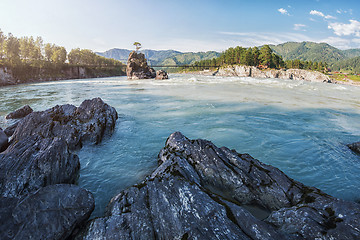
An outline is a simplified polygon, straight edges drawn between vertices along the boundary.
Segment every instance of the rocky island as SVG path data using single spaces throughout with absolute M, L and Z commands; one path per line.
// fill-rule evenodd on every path
M 150 79 L 154 78 L 160 80 L 164 79 L 168 79 L 168 75 L 167 74 L 164 70 L 160 70 L 156 71 L 148 66 L 147 61 L 144 54 L 143 53 L 139 53 L 136 51 L 132 51 L 129 55 L 127 65 L 126 72 L 128 79 Z

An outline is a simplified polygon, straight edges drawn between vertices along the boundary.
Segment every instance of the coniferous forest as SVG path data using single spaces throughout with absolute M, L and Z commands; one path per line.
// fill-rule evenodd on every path
M 233 65 L 237 64 L 241 65 L 261 67 L 262 69 L 267 68 L 274 68 L 278 69 L 283 68 L 290 68 L 312 70 L 324 72 L 328 71 L 327 70 L 327 64 L 324 62 L 318 62 L 295 60 L 290 60 L 284 61 L 282 57 L 274 53 L 272 49 L 267 45 L 265 45 L 260 48 L 256 47 L 250 48 L 245 48 L 238 46 L 234 48 L 230 48 L 223 52 L 219 57 L 208 60 L 204 60 L 195 62 L 190 70 L 199 70 L 227 65 Z

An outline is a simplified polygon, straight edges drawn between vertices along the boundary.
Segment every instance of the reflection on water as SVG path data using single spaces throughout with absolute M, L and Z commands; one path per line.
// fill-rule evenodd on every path
M 193 75 L 171 75 L 169 80 L 128 80 L 124 77 L 74 80 L 15 86 L 0 88 L 0 126 L 4 127 L 9 124 L 3 117 L 9 112 L 28 104 L 35 110 L 43 110 L 56 105 L 68 103 L 78 105 L 85 99 L 100 97 L 118 110 L 119 118 L 114 134 L 96 146 L 86 146 L 78 152 L 81 163 L 81 170 L 79 185 L 94 193 L 96 200 L 95 216 L 101 215 L 110 198 L 121 190 L 138 182 L 155 169 L 157 164 L 157 155 L 169 135 L 175 131 L 181 131 L 190 138 L 205 138 L 212 141 L 217 145 L 232 148 L 242 153 L 248 153 L 266 163 L 276 166 L 291 177 L 308 185 L 315 186 L 334 196 L 350 200 L 360 199 L 359 189 L 360 185 L 360 157 L 352 153 L 344 144 L 360 140 L 360 87 L 287 80 L 197 76 Z

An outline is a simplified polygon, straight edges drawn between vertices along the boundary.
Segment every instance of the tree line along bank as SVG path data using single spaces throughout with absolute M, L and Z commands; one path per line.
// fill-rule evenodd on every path
M 125 65 L 120 62 L 120 61 L 103 57 L 96 54 L 90 50 L 77 48 L 72 50 L 68 53 L 64 47 L 49 43 L 44 43 L 42 37 L 23 37 L 17 38 L 10 33 L 6 35 L 0 30 L 0 66 L 7 67 L 17 76 L 22 77 L 27 74 L 33 75 L 46 72 L 47 75 L 55 74 L 65 67 L 74 66 L 79 66 L 103 69 L 113 69 L 117 68 L 124 73 Z
M 271 48 L 267 45 L 265 45 L 259 49 L 258 47 L 249 48 L 245 48 L 238 46 L 234 48 L 230 48 L 223 52 L 219 57 L 207 60 L 203 60 L 195 62 L 192 68 L 186 69 L 196 71 L 204 69 L 211 67 L 229 65 L 235 65 L 237 64 L 249 66 L 254 66 L 258 67 L 262 69 L 270 68 L 274 68 L 278 69 L 283 68 L 288 68 L 301 69 L 319 71 L 324 73 L 328 71 L 328 66 L 326 62 L 322 62 L 294 60 L 290 60 L 284 61 L 280 55 L 275 54 Z

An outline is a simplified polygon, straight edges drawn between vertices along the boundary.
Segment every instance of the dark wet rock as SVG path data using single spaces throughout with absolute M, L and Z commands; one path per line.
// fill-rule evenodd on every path
M 162 70 L 158 70 L 156 73 L 156 78 L 154 78 L 160 80 L 164 79 L 168 79 L 168 75 L 166 71 Z
M 156 73 L 154 69 L 150 68 L 147 63 L 147 61 L 144 54 L 133 51 L 134 52 L 131 52 L 128 59 L 126 71 L 128 79 L 147 79 L 154 78 L 156 77 Z
M 46 138 L 34 135 L 22 138 L 22 139 L 11 144 L 4 153 L 0 155 L 0 196 L 7 197 L 16 197 L 33 192 L 45 186 L 60 183 L 74 183 L 78 176 L 80 165 L 77 155 L 70 153 L 66 140 L 60 137 Z
M 190 140 L 177 131 L 169 137 L 165 147 L 159 152 L 159 167 L 141 183 L 123 191 L 111 200 L 104 217 L 95 219 L 89 222 L 85 230 L 78 235 L 76 239 L 92 239 L 96 238 L 105 239 L 360 239 L 360 204 L 344 201 L 330 196 L 315 188 L 306 186 L 288 177 L 277 168 L 264 164 L 247 154 L 240 154 L 225 147 L 219 148 L 209 141 L 203 140 Z
M 78 157 L 70 151 L 81 147 L 84 142 L 88 142 L 96 144 L 101 141 L 105 133 L 111 132 L 114 128 L 117 117 L 117 111 L 105 103 L 99 98 L 95 98 L 91 100 L 86 100 L 78 107 L 71 105 L 56 106 L 43 112 L 34 112 L 25 117 L 19 122 L 13 135 L 9 146 L 0 156 L 0 196 L 7 197 L 16 197 L 30 193 L 44 186 L 61 183 L 74 183 L 78 176 L 80 166 Z
M 21 108 L 16 110 L 16 111 L 9 113 L 6 117 L 6 119 L 19 119 L 24 117 L 33 112 L 33 109 L 28 105 L 26 105 Z
M 15 131 L 17 126 L 19 122 L 17 120 L 17 122 L 11 125 L 4 130 L 4 133 L 9 137 L 11 137 Z
M 78 107 L 68 104 L 59 106 L 59 105 L 42 112 L 34 112 L 23 119 L 18 125 L 13 135 L 12 142 L 19 141 L 28 136 L 37 135 L 46 138 L 51 138 L 61 136 L 69 146 L 70 149 L 75 149 L 81 146 L 83 142 L 91 142 L 96 144 L 101 141 L 105 133 L 109 133 L 114 129 L 116 121 L 118 117 L 116 110 L 112 107 L 103 102 L 100 98 L 95 98 L 91 100 L 86 100 Z
M 359 154 L 360 154 L 360 142 L 356 142 L 354 143 L 346 145 L 353 151 Z
M 3 152 L 8 146 L 9 145 L 8 140 L 8 136 L 6 134 L 2 129 L 1 127 L 0 129 L 0 152 Z
M 45 187 L 21 199 L 15 198 L 0 198 L 0 239 L 6 240 L 7 239 L 65 239 L 68 237 L 88 219 L 94 208 L 94 199 L 91 193 L 75 185 L 59 184 Z

